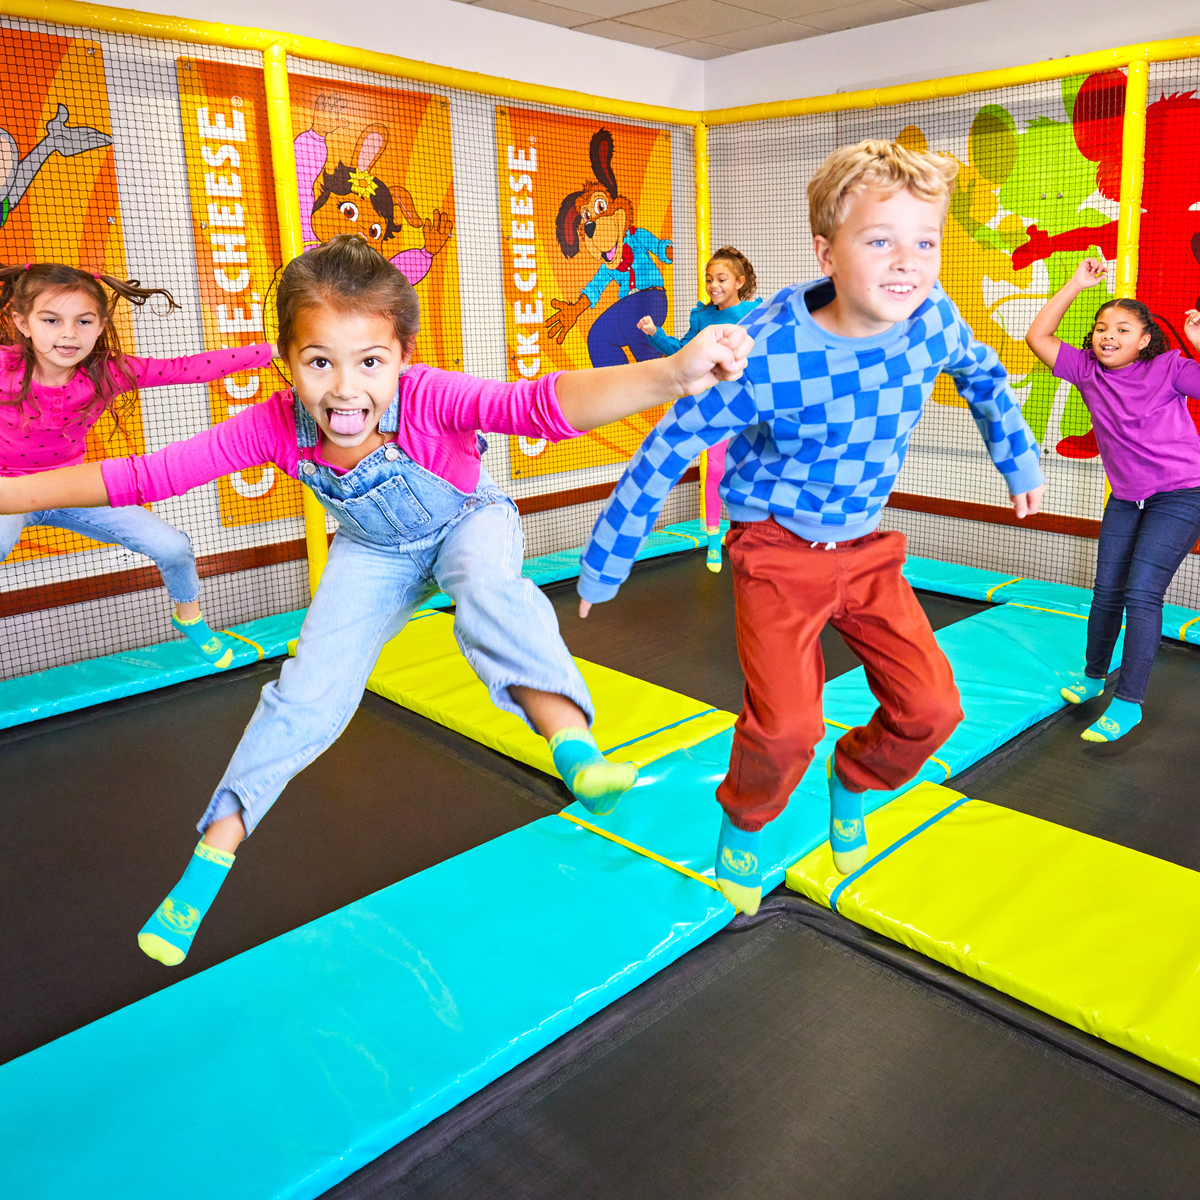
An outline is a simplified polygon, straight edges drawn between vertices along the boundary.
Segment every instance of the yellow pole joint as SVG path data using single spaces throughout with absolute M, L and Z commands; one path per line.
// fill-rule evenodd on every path
M 1138 272 L 1138 251 L 1145 156 L 1146 116 L 1148 96 L 1149 46 L 1142 48 L 1145 56 L 1132 59 L 1128 67 L 1122 135 L 1122 155 L 1115 292 L 1118 297 L 1132 297 L 1136 295 Z
M 276 207 L 279 225 L 281 249 L 284 265 L 304 252 L 299 199 L 299 189 L 295 165 L 286 46 L 276 42 L 263 50 L 264 80 Z M 301 486 L 310 590 L 314 594 L 328 558 L 328 546 L 325 511 L 308 487 Z

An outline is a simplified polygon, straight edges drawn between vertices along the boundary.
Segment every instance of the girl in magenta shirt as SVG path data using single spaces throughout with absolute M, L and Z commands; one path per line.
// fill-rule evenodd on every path
M 156 293 L 177 307 L 169 293 L 106 276 L 99 277 L 63 264 L 45 263 L 0 267 L 0 467 L 0 477 L 21 476 L 83 461 L 89 431 L 105 411 L 112 411 L 118 425 L 137 403 L 139 388 L 212 381 L 234 372 L 269 365 L 273 348 L 266 344 L 167 360 L 128 357 L 121 351 L 112 322 L 107 289 L 139 306 Z M 233 648 L 210 629 L 201 613 L 199 580 L 190 537 L 145 508 L 67 508 L 54 506 L 25 514 L 0 516 L 0 562 L 9 555 L 25 528 L 40 525 L 66 528 L 102 543 L 116 543 L 149 557 L 157 564 L 175 608 L 172 622 L 218 670 L 233 663 Z
M 325 570 L 303 623 L 295 655 L 268 686 L 198 827 L 203 836 L 183 877 L 138 935 L 143 951 L 168 965 L 180 963 L 233 861 L 233 853 L 293 777 L 336 739 L 356 709 L 381 648 L 440 587 L 452 596 L 458 644 L 498 706 L 521 717 L 549 741 L 556 768 L 576 797 L 594 813 L 608 813 L 637 777 L 635 767 L 606 761 L 589 731 L 594 712 L 586 686 L 561 638 L 550 601 L 521 574 L 524 544 L 516 507 L 481 468 L 479 429 L 556 441 L 740 375 L 751 339 L 736 327 L 708 330 L 673 358 L 501 384 L 411 363 L 420 313 L 408 280 L 362 240 L 345 234 L 287 264 L 278 287 L 279 344 L 296 385 L 195 437 L 152 454 L 0 481 L 0 514 L 56 505 L 132 505 L 179 494 L 235 470 L 269 461 L 300 480 L 339 523 Z
M 1123 298 L 1107 301 L 1099 310 L 1083 350 L 1064 344 L 1054 333 L 1076 296 L 1106 278 L 1105 261 L 1089 257 L 1037 315 L 1025 339 L 1036 354 L 1058 377 L 1076 385 L 1087 405 L 1112 492 L 1104 511 L 1099 535 L 1095 589 L 1088 620 L 1087 655 L 1083 682 L 1061 690 L 1065 700 L 1077 704 L 1101 695 L 1124 615 L 1126 628 L 1120 673 L 1114 697 L 1104 714 L 1080 736 L 1095 742 L 1115 741 L 1140 722 L 1142 703 L 1161 633 L 1164 594 L 1183 559 L 1200 536 L 1200 436 L 1188 411 L 1187 396 L 1200 396 L 1200 365 L 1169 349 L 1163 334 L 1142 302 Z M 1200 313 L 1189 309 L 1184 328 L 1189 341 L 1200 350 Z

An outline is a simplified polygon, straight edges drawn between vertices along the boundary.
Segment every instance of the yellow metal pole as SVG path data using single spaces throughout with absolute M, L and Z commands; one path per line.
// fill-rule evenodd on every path
M 303 253 L 303 240 L 299 202 L 299 190 L 295 166 L 286 47 L 278 42 L 263 50 L 264 81 L 271 148 L 274 187 L 283 259 L 285 264 Z M 328 546 L 325 511 L 309 488 L 301 486 L 307 553 L 310 594 L 315 593 L 328 557 Z
M 1134 297 L 1137 289 L 1140 221 L 1144 168 L 1149 66 L 1148 58 L 1133 59 L 1128 66 L 1122 136 L 1122 154 L 1115 290 L 1118 297 Z
M 709 173 L 708 134 L 707 126 L 702 121 L 694 127 L 694 169 L 695 215 L 698 285 L 698 301 L 703 304 L 707 299 L 705 276 L 707 264 L 711 254 L 711 199 Z M 708 450 L 701 452 L 699 463 L 700 512 L 707 529 L 709 515 L 707 511 L 706 488 L 708 461 Z

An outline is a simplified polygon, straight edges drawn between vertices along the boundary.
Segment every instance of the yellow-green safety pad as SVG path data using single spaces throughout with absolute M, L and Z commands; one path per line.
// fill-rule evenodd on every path
M 496 708 L 488 693 L 463 656 L 453 635 L 453 617 L 435 612 L 410 621 L 402 632 L 385 645 L 367 686 L 373 692 L 539 770 L 557 776 L 547 742 L 516 716 Z M 611 760 L 644 766 L 674 751 L 688 748 L 734 725 L 736 716 L 658 686 L 581 659 L 575 659 L 597 708 L 593 732 L 600 748 Z
M 873 930 L 1196 1083 L 1200 1083 L 1200 877 L 1200 873 L 1031 816 L 965 797 L 945 787 L 925 782 L 866 818 L 871 857 L 860 871 L 844 878 L 835 871 L 827 842 L 787 870 L 787 886 Z

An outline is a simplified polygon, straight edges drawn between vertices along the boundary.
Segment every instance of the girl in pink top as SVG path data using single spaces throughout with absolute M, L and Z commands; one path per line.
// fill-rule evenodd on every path
M 521 574 L 523 539 L 516 507 L 481 468 L 479 429 L 557 441 L 740 375 L 751 340 L 737 327 L 712 327 L 672 358 L 506 384 L 411 364 L 420 312 L 408 280 L 360 238 L 344 234 L 287 264 L 277 291 L 279 343 L 296 385 L 220 425 L 153 454 L 0 482 L 0 512 L 24 511 L 51 503 L 132 505 L 177 494 L 243 467 L 270 461 L 300 480 L 340 523 L 322 578 L 303 623 L 295 656 L 263 690 L 258 707 L 198 827 L 203 836 L 183 877 L 138 936 L 143 951 L 170 966 L 183 961 L 201 919 L 233 862 L 233 853 L 293 777 L 335 740 L 356 710 L 381 648 L 440 587 L 452 596 L 458 644 L 499 707 L 518 715 L 549 740 L 556 768 L 575 796 L 593 813 L 608 813 L 637 777 L 634 766 L 607 762 L 589 732 L 594 710 L 586 687 L 561 638 L 549 600 Z
M 83 461 L 88 432 L 104 412 L 111 410 L 118 426 L 137 402 L 139 388 L 190 382 L 207 382 L 238 371 L 270 364 L 272 347 L 263 345 L 167 360 L 125 356 L 118 343 L 105 288 L 139 306 L 156 293 L 176 307 L 170 293 L 107 276 L 95 276 L 61 263 L 0 267 L 0 476 L 21 476 Z M 0 516 L 0 562 L 7 557 L 27 527 L 43 525 L 68 529 L 103 543 L 117 543 L 155 560 L 175 607 L 172 622 L 212 665 L 223 670 L 233 662 L 233 648 L 211 630 L 200 612 L 197 566 L 189 537 L 146 509 L 45 507 L 27 514 Z
M 1088 408 L 1112 493 L 1105 506 L 1099 534 L 1095 588 L 1088 619 L 1086 663 L 1082 682 L 1062 689 L 1063 698 L 1076 705 L 1101 695 L 1124 617 L 1125 635 L 1119 679 L 1107 711 L 1080 736 L 1094 742 L 1116 741 L 1141 721 L 1144 695 L 1162 631 L 1163 599 L 1175 572 L 1200 535 L 1200 436 L 1188 411 L 1187 396 L 1200 396 L 1200 364 L 1168 348 L 1164 335 L 1143 303 L 1122 297 L 1101 305 L 1083 350 L 1065 344 L 1054 332 L 1078 294 L 1104 280 L 1108 268 L 1102 259 L 1088 258 L 1035 318 L 1025 340 L 1057 377 L 1076 385 Z M 1200 350 L 1200 313 L 1189 309 L 1183 329 L 1190 342 Z

